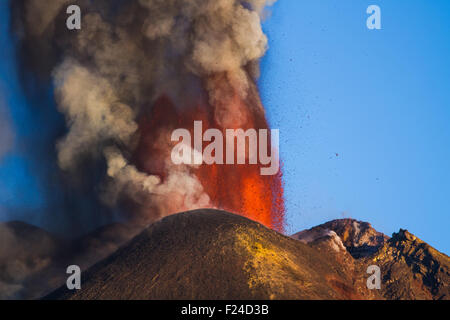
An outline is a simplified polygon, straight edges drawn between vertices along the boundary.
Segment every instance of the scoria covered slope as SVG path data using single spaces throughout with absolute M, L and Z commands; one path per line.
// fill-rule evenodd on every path
M 311 246 L 284 236 L 246 218 L 217 210 L 199 210 L 168 217 L 154 224 L 117 252 L 88 270 L 83 276 L 82 290 L 69 292 L 64 286 L 46 298 L 53 299 L 362 299 L 366 297 L 374 297 L 373 293 L 355 283 L 352 274 L 347 274 L 336 259 L 331 259 Z

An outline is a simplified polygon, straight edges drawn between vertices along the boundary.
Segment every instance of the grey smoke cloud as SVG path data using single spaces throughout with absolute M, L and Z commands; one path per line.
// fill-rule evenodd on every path
M 54 20 L 62 8 L 70 2 L 70 0 L 56 0 L 46 1 L 32 0 L 28 0 L 24 2 L 24 9 L 26 13 L 24 21 L 27 25 L 32 26 L 28 31 L 34 35 L 41 36 L 51 28 L 53 29 L 55 27 Z
M 6 153 L 10 151 L 13 146 L 14 142 L 14 132 L 11 124 L 11 120 L 8 108 L 0 93 L 0 161 Z
M 71 60 L 67 59 L 55 70 L 54 79 L 58 101 L 58 108 L 66 117 L 67 122 L 70 126 L 70 131 L 58 144 L 59 165 L 63 169 L 68 169 L 75 166 L 79 156 L 89 152 L 92 157 L 100 156 L 96 153 L 101 149 L 104 142 L 110 140 L 127 145 L 138 127 L 134 120 L 135 116 L 134 111 L 128 106 L 120 102 L 113 87 L 106 78 L 93 74 L 86 68 Z
M 144 213 L 151 220 L 174 212 L 209 206 L 209 199 L 198 179 L 187 167 L 175 167 L 168 161 L 164 164 L 165 178 L 140 171 L 131 161 L 139 137 L 137 120 L 140 114 L 147 112 L 155 100 L 163 94 L 168 95 L 178 108 L 183 108 L 182 102 L 204 90 L 210 103 L 214 108 L 216 121 L 224 127 L 245 122 L 245 113 L 234 102 L 237 94 L 243 99 L 255 89 L 254 77 L 257 73 L 258 61 L 267 50 L 267 39 L 262 30 L 261 21 L 266 6 L 273 4 L 275 0 L 176 0 L 96 1 L 79 0 L 69 3 L 79 5 L 83 11 L 81 31 L 72 32 L 60 29 L 65 27 L 67 0 L 19 0 L 25 9 L 16 20 L 16 27 L 24 42 L 34 44 L 32 58 L 42 61 L 35 62 L 36 70 L 51 78 L 54 85 L 57 108 L 66 118 L 67 132 L 56 144 L 59 168 L 75 176 L 82 174 L 81 169 L 86 161 L 105 163 L 106 167 L 100 195 L 105 204 L 115 206 L 124 197 L 145 208 Z M 170 141 L 169 132 L 160 132 L 168 139 L 160 141 Z

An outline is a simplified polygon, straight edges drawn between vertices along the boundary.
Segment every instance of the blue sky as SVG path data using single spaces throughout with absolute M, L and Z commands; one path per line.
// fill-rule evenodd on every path
M 271 17 L 263 25 L 269 39 L 270 48 L 262 63 L 261 92 L 273 127 L 280 129 L 280 146 L 284 169 L 289 230 L 293 232 L 336 218 L 349 217 L 371 222 L 373 226 L 389 235 L 400 228 L 406 228 L 442 251 L 449 253 L 450 194 L 450 1 L 401 0 L 391 1 L 336 1 L 329 0 L 313 1 L 281 0 L 272 7 Z M 382 30 L 368 30 L 366 26 L 366 8 L 372 4 L 380 5 L 382 15 Z
M 24 148 L 23 141 L 36 134 L 33 117 L 27 110 L 23 93 L 20 88 L 15 67 L 12 44 L 9 35 L 9 26 L 8 5 L 7 1 L 0 1 L 0 8 L 0 115 L 4 120 L 9 122 L 8 129 L 2 128 L 5 130 L 11 129 L 14 135 L 11 147 L 7 153 L 0 154 L 0 221 L 11 217 L 6 216 L 6 212 L 11 209 L 21 208 L 33 210 L 38 208 L 43 204 L 39 188 L 38 182 L 32 174 L 32 169 L 30 159 L 27 159 Z M 6 134 L 2 130 L 1 134 Z
M 371 222 L 376 229 L 389 234 L 404 227 L 442 251 L 449 253 L 450 243 L 448 235 L 450 204 L 450 53 L 450 1 L 402 0 L 391 1 L 329 0 L 279 0 L 271 10 L 271 16 L 263 25 L 269 39 L 270 48 L 262 63 L 260 85 L 262 96 L 272 127 L 280 129 L 281 156 L 283 160 L 286 190 L 288 231 L 294 232 L 337 218 L 350 217 Z M 33 210 L 41 208 L 43 190 L 33 172 L 32 162 L 26 158 L 21 142 L 36 136 L 39 120 L 30 116 L 17 79 L 11 43 L 7 37 L 7 1 L 0 1 L 0 97 L 8 106 L 16 136 L 14 150 L 0 159 L 0 220 L 15 218 L 6 214 L 7 209 L 22 207 Z M 366 8 L 371 4 L 380 5 L 382 13 L 382 30 L 369 31 L 366 27 Z

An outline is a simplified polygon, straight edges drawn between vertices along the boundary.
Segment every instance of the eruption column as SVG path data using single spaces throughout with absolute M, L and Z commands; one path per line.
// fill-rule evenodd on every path
M 83 14 L 81 31 L 69 31 L 65 26 L 67 0 L 18 0 L 12 2 L 15 29 L 20 31 L 20 55 L 25 75 L 41 83 L 48 81 L 54 90 L 57 109 L 66 117 L 67 133 L 55 142 L 58 154 L 58 165 L 65 176 L 77 181 L 89 174 L 85 167 L 94 168 L 103 172 L 103 177 L 96 188 L 103 203 L 126 213 L 131 220 L 148 223 L 175 212 L 204 207 L 215 207 L 241 214 L 281 231 L 283 227 L 283 194 L 281 173 L 275 176 L 260 176 L 261 165 L 173 165 L 170 155 L 173 145 L 170 138 L 172 131 L 178 128 L 192 129 L 194 121 L 201 120 L 205 128 L 216 128 L 225 133 L 225 129 L 269 129 L 256 84 L 259 61 L 267 49 L 267 37 L 262 33 L 261 20 L 266 6 L 275 0 L 167 0 L 97 1 L 81 0 L 69 2 L 80 6 Z M 81 179 L 86 184 L 93 184 L 92 179 Z

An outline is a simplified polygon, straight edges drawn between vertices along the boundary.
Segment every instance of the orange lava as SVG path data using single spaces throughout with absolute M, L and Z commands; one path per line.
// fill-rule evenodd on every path
M 280 232 L 284 231 L 284 211 L 283 190 L 281 168 L 279 174 L 272 176 L 261 176 L 260 171 L 261 165 L 252 165 L 248 164 L 242 165 L 208 165 L 204 164 L 196 168 L 191 168 L 193 174 L 199 179 L 205 191 L 209 196 L 213 207 L 242 215 Z M 225 129 L 237 129 L 235 128 L 223 128 L 215 121 L 214 110 L 205 102 L 200 102 L 193 106 L 188 106 L 178 110 L 168 97 L 164 96 L 157 100 L 149 114 L 143 116 L 140 123 L 140 141 L 135 158 L 135 162 L 139 169 L 150 174 L 159 174 L 163 179 L 167 172 L 165 165 L 170 159 L 170 152 L 175 143 L 170 144 L 170 133 L 177 128 L 184 128 L 190 130 L 193 139 L 193 131 L 194 121 L 202 120 L 203 124 L 203 132 L 210 128 L 220 129 L 225 134 Z M 246 122 L 242 129 L 246 130 L 250 128 L 259 129 L 267 129 L 268 125 L 263 112 L 250 112 L 246 109 L 248 113 L 246 117 Z M 169 139 L 166 149 L 161 147 L 160 139 Z M 210 142 L 204 142 L 203 148 L 207 146 Z M 241 101 L 244 107 L 246 102 Z

